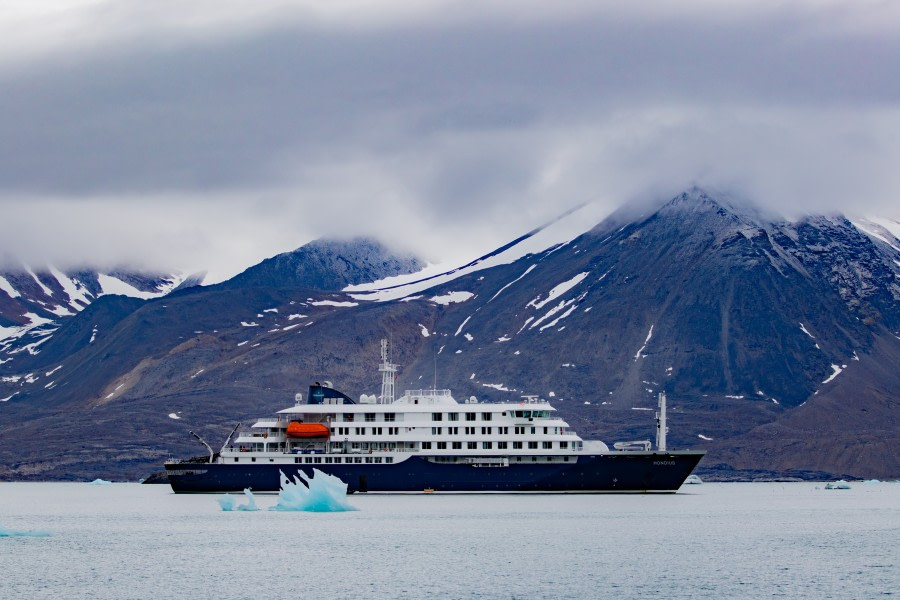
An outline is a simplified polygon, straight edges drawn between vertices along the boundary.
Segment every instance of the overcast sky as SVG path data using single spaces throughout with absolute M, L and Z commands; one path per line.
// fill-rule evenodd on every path
M 639 198 L 670 196 L 693 184 L 722 189 L 789 212 L 837 211 L 900 215 L 900 3 L 888 0 L 601 2 L 311 1 L 38 0 L 0 4 L 0 254 L 59 264 L 122 262 L 188 270 L 208 269 L 216 280 L 322 235 L 379 235 L 436 262 L 492 248 L 576 205 L 592 201 L 610 209 Z

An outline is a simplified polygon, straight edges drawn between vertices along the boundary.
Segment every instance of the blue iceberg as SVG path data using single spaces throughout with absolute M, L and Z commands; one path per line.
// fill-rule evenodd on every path
M 356 511 L 356 508 L 347 503 L 347 484 L 337 477 L 322 472 L 317 469 L 313 469 L 313 475 L 308 477 L 302 472 L 292 481 L 281 472 L 281 487 L 277 504 L 269 510 L 284 511 L 331 512 Z

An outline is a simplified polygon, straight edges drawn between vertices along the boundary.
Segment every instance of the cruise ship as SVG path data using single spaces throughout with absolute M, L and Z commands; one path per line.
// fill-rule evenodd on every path
M 693 450 L 671 451 L 666 448 L 665 395 L 660 396 L 655 450 L 649 441 L 616 443 L 611 450 L 603 441 L 581 439 L 547 401 L 529 395 L 516 402 L 479 402 L 474 396 L 458 402 L 447 389 L 408 390 L 396 399 L 394 390 L 397 368 L 389 359 L 387 342 L 382 339 L 381 354 L 382 395 L 362 395 L 357 401 L 333 388 L 329 381 L 311 385 L 306 396 L 297 393 L 295 405 L 278 412 L 274 417 L 261 419 L 235 437 L 236 428 L 217 454 L 207 443 L 209 458 L 166 462 L 165 467 L 172 488 L 175 493 L 224 492 L 250 489 L 256 492 L 279 491 L 283 474 L 291 479 L 300 472 L 310 476 L 313 468 L 340 478 L 348 487 L 348 493 L 400 492 L 549 493 L 671 493 L 678 490 L 706 452 Z

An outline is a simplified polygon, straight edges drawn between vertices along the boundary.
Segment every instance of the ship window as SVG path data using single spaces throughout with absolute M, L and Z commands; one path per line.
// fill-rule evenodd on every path
M 529 428 L 531 429 L 530 433 L 533 434 L 537 433 L 536 432 L 536 428 L 534 427 Z
M 513 444 L 513 449 L 522 449 L 523 446 L 521 441 L 514 441 Z
M 376 417 L 375 413 L 365 413 L 365 422 L 373 422 L 377 419 L 374 417 Z
M 529 442 L 528 443 L 528 448 L 531 449 L 537 449 L 537 442 L 535 441 L 531 441 Z
M 360 427 L 356 427 L 355 430 L 356 435 L 364 435 L 365 433 L 365 428 Z
M 442 421 L 442 413 L 432 413 L 432 421 Z
M 459 413 L 448 413 L 448 420 L 451 421 L 458 421 L 459 419 Z
M 352 413 L 346 413 L 348 414 L 344 414 L 344 421 L 347 422 L 353 422 L 354 420 L 354 414 Z
M 489 427 L 482 427 L 481 430 L 482 434 L 485 435 L 490 435 L 491 433 L 491 428 Z
M 422 442 L 422 449 L 425 450 L 430 450 L 432 447 L 432 443 L 430 442 Z
M 543 448 L 546 449 L 552 449 L 552 442 L 550 441 L 544 441 L 543 444 Z
M 452 449 L 461 449 L 462 447 L 462 443 L 460 442 L 452 442 Z
M 465 427 L 465 434 L 468 435 L 475 435 L 475 427 Z
M 385 457 L 385 463 L 389 463 L 387 464 L 393 463 L 393 457 Z
M 382 457 L 374 457 L 374 463 L 379 464 L 382 462 Z
M 371 457 L 365 457 L 365 462 L 367 463 L 371 463 L 373 462 L 373 458 Z
M 560 444 L 560 449 L 567 449 L 568 447 L 568 442 L 564 441 L 561 441 Z
M 482 443 L 482 449 L 492 449 L 492 442 L 487 441 Z
M 564 456 L 563 459 L 564 462 L 569 462 L 569 456 Z
M 470 413 L 466 413 L 466 421 L 475 421 L 476 419 L 476 413 L 468 412 Z
M 332 459 L 332 457 L 325 457 L 325 463 L 329 464 L 333 462 Z
M 256 462 L 256 457 L 251 457 L 251 462 Z
M 477 449 L 477 442 L 467 442 L 467 448 L 472 450 Z
M 483 414 L 482 412 L 482 420 L 487 421 L 491 421 L 492 419 L 492 413 L 488 412 L 484 412 Z
M 320 457 L 314 457 L 314 463 L 322 463 L 322 458 Z
M 544 427 L 543 429 L 544 429 L 543 433 L 546 434 L 548 434 L 548 427 Z
M 458 433 L 458 427 L 448 427 L 448 434 L 453 435 L 457 435 Z
M 382 427 L 374 427 L 373 430 L 373 434 L 377 435 L 381 435 L 382 433 Z
M 356 464 L 362 463 L 362 457 L 353 457 L 355 465 Z
M 446 442 L 437 442 L 437 449 L 440 450 L 445 450 L 446 448 Z
M 498 449 L 504 450 L 507 449 L 508 445 L 507 442 L 503 441 L 499 442 L 498 443 Z
M 235 457 L 234 460 L 234 462 L 239 462 L 239 458 L 237 457 Z
M 384 421 L 387 422 L 395 422 L 396 418 L 396 417 L 395 413 L 385 413 L 384 416 Z

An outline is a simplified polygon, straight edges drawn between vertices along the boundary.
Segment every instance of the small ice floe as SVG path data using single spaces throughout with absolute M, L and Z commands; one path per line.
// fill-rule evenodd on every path
M 706 436 L 702 434 L 698 434 L 698 438 L 699 438 L 705 441 L 713 441 L 713 438 Z
M 110 481 L 99 478 L 98 478 L 88 483 L 90 484 L 88 485 L 110 485 L 111 483 Z
M 841 490 L 848 490 L 852 488 L 845 480 L 840 480 L 834 483 L 828 483 L 825 485 L 825 489 L 828 490 L 836 489 Z
M 863 481 L 863 484 L 880 484 L 881 482 L 880 480 L 876 479 L 869 479 L 871 480 L 867 480 Z
M 685 479 L 684 484 L 701 484 L 703 483 L 702 479 L 698 476 L 694 474 L 691 474 Z
M 19 531 L 7 529 L 0 525 L 0 538 L 11 537 L 48 537 L 52 534 L 48 532 L 40 531 Z
M 168 416 L 171 419 L 178 420 L 182 418 L 178 415 L 179 414 L 172 412 L 174 413 L 169 413 Z
M 228 512 L 237 510 L 238 511 L 246 511 L 250 512 L 259 511 L 255 498 L 249 488 L 244 490 L 244 494 L 247 500 L 247 504 L 235 506 L 235 499 L 227 493 L 222 497 L 217 499 L 218 502 L 222 510 Z
M 317 469 L 313 469 L 313 475 L 308 477 L 302 471 L 292 481 L 281 472 L 281 488 L 278 501 L 270 510 L 277 511 L 334 512 L 354 511 L 358 509 L 347 503 L 347 485 L 338 477 L 321 472 Z

